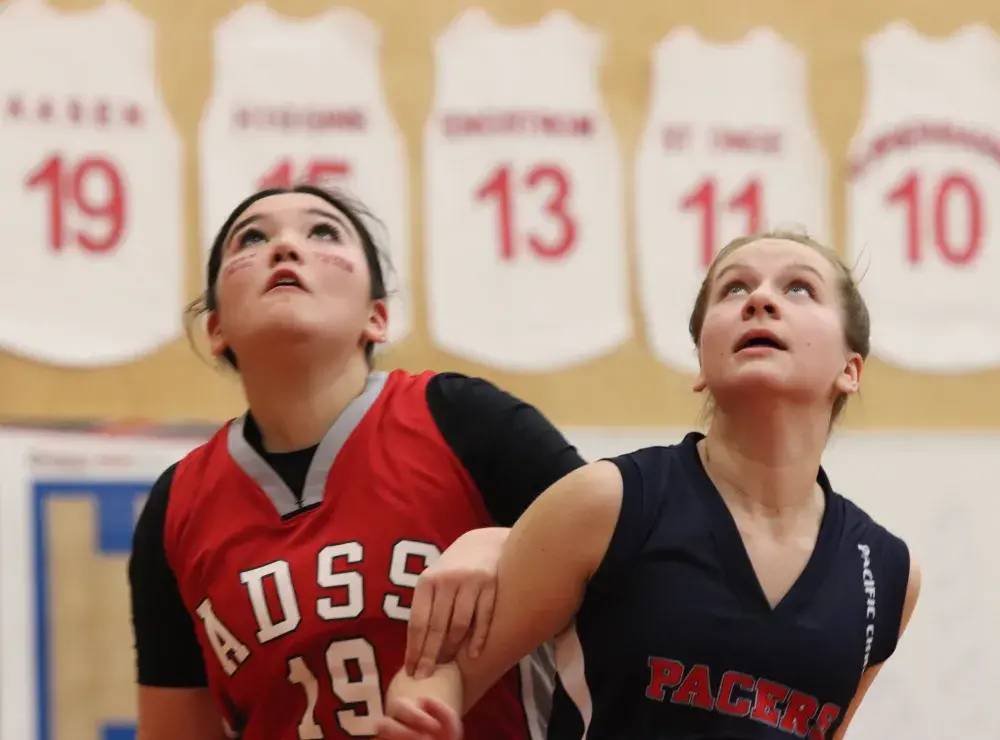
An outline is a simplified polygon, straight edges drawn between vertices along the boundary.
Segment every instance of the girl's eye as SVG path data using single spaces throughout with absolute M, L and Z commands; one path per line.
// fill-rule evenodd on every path
M 341 230 L 332 224 L 328 223 L 318 223 L 310 230 L 310 236 L 326 240 L 330 240 L 339 242 L 341 239 Z
M 741 291 L 747 291 L 748 289 L 746 283 L 741 280 L 734 280 L 725 284 L 721 292 L 723 296 L 733 295 Z
M 240 249 L 244 248 L 260 241 L 266 241 L 266 236 L 260 229 L 254 228 L 248 228 L 240 235 L 237 242 Z
M 801 280 L 795 280 L 788 286 L 788 292 L 801 292 L 811 297 L 815 297 L 815 291 L 809 283 Z

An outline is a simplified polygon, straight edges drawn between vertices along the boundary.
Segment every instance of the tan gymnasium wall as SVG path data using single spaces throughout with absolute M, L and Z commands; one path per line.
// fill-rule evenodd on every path
M 690 392 L 691 378 L 662 365 L 650 351 L 641 317 L 631 208 L 634 186 L 634 152 L 649 111 L 650 61 L 653 47 L 671 30 L 690 24 L 709 40 L 735 41 L 757 26 L 769 26 L 806 55 L 811 111 L 829 160 L 831 233 L 836 246 L 844 241 L 846 151 L 859 122 L 865 86 L 863 56 L 864 40 L 893 20 L 906 20 L 925 35 L 946 36 L 966 24 L 979 22 L 1000 31 L 1000 5 L 982 0 L 853 0 L 797 2 L 786 0 L 677 0 L 673 2 L 584 0 L 487 0 L 480 4 L 501 24 L 533 23 L 550 10 L 563 9 L 606 37 L 600 84 L 622 152 L 634 333 L 614 354 L 566 371 L 540 374 L 501 372 L 461 360 L 433 347 L 428 333 L 423 256 L 422 129 L 433 98 L 432 40 L 469 4 L 455 0 L 364 0 L 339 4 L 356 8 L 381 27 L 383 80 L 390 108 L 403 133 L 409 164 L 409 207 L 412 241 L 413 331 L 379 360 L 383 367 L 451 369 L 483 375 L 545 409 L 559 424 L 597 426 L 688 426 L 696 417 L 702 401 Z M 200 360 L 182 338 L 138 362 L 100 369 L 62 369 L 7 355 L 0 356 L 0 419 L 77 419 L 221 420 L 240 411 L 241 399 L 237 380 Z M 198 183 L 199 124 L 212 90 L 211 62 L 213 26 L 241 4 L 232 0 L 134 0 L 133 6 L 155 23 L 160 90 L 183 141 L 188 291 L 193 298 L 201 284 L 202 269 Z M 927 428 L 1000 427 L 1000 370 L 956 375 L 907 372 L 873 358 L 864 379 L 862 399 L 848 411 L 847 425 L 868 428 L 917 427 Z M 329 0 L 273 0 L 270 7 L 289 16 L 306 17 L 331 8 Z M 60 0 L 53 5 L 66 12 L 93 7 L 100 3 Z M 988 249 L 1000 249 L 1000 236 L 994 231 Z

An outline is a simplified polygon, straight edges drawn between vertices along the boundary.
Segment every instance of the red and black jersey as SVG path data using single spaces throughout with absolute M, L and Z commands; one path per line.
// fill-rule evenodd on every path
M 543 489 L 583 462 L 572 446 L 535 410 L 484 381 L 453 374 L 372 373 L 362 394 L 352 401 L 316 447 L 292 453 L 267 454 L 250 415 L 231 421 L 210 440 L 165 473 L 153 490 L 138 523 L 130 565 L 140 684 L 158 686 L 209 686 L 229 724 L 249 740 L 373 737 L 386 685 L 402 664 L 411 596 L 418 574 L 465 531 L 486 526 L 510 525 Z M 515 669 L 465 718 L 469 737 L 502 740 L 529 738 L 534 709 L 528 694 L 538 690 Z

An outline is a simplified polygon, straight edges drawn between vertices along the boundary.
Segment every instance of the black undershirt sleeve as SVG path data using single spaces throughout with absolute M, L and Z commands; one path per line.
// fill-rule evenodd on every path
M 533 406 L 501 390 L 488 381 L 455 373 L 441 373 L 432 378 L 427 388 L 427 400 L 432 415 L 445 440 L 469 473 L 483 497 L 487 509 L 498 525 L 510 527 L 544 490 L 571 471 L 585 464 L 575 447 Z
M 164 531 L 170 490 L 176 464 L 168 468 L 153 485 L 134 531 L 132 550 L 128 565 L 132 616 L 137 664 L 138 683 L 143 686 L 182 688 L 202 688 L 208 685 L 202 652 L 196 637 L 193 620 L 185 608 L 175 576 L 167 560 L 164 545 Z

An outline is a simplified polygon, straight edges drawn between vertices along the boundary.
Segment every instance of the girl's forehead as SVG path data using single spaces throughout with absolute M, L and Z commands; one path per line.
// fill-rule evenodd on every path
M 728 267 L 740 265 L 747 265 L 763 272 L 777 271 L 796 264 L 807 266 L 827 277 L 832 275 L 833 267 L 825 256 L 812 247 L 789 239 L 767 238 L 751 242 L 737 249 L 718 262 L 715 271 L 716 275 Z
M 292 215 L 312 211 L 326 211 L 336 215 L 343 216 L 342 212 L 324 199 L 308 193 L 281 193 L 262 198 L 251 204 L 237 220 L 241 221 L 245 218 L 255 216 L 273 216 Z

